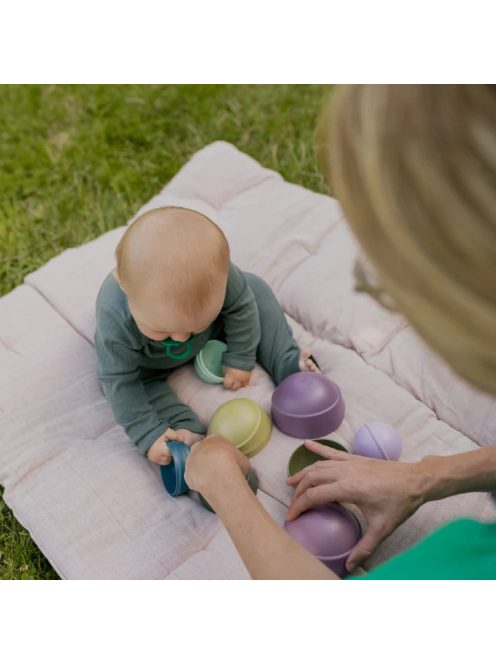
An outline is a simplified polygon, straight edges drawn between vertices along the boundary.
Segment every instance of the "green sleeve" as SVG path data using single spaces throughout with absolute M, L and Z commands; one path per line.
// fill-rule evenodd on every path
M 369 580 L 479 580 L 496 579 L 496 523 L 483 523 L 467 519 L 461 519 L 449 523 L 435 531 L 412 548 L 384 563 L 362 577 L 349 577 L 351 578 Z
M 97 358 L 97 375 L 106 398 L 112 409 L 115 419 L 125 430 L 129 438 L 137 447 L 141 454 L 145 455 L 155 440 L 171 426 L 170 422 L 160 419 L 150 405 L 140 376 L 139 361 L 139 349 L 132 347 L 137 343 L 126 336 L 126 332 L 119 320 L 118 314 L 109 309 L 97 309 L 97 326 L 95 336 L 95 343 Z
M 221 314 L 223 318 L 227 349 L 223 357 L 223 365 L 248 371 L 252 370 L 255 364 L 257 348 L 260 341 L 260 325 L 258 309 L 253 291 L 249 286 L 245 274 L 231 263 L 229 273 L 225 301 Z

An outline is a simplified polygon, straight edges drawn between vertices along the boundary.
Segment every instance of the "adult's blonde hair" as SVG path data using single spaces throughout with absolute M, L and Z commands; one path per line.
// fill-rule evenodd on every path
M 363 248 L 373 263 L 382 287 L 392 296 L 400 309 L 429 345 L 459 374 L 485 391 L 496 394 L 496 93 L 494 86 L 472 85 L 352 85 L 337 89 L 319 124 L 318 141 L 327 181 L 342 205 L 349 222 Z

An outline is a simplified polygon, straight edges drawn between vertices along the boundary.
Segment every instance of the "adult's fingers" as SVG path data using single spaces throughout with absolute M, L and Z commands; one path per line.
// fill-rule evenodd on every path
M 322 460 L 314 463 L 304 468 L 287 479 L 287 483 L 292 486 L 296 485 L 305 478 L 308 474 L 317 469 L 333 469 L 337 465 L 333 461 L 327 460 Z
M 325 484 L 309 488 L 292 503 L 285 518 L 286 522 L 297 518 L 303 512 L 314 507 L 331 502 L 336 502 L 345 500 L 345 496 L 338 482 L 331 484 Z
M 309 488 L 324 484 L 331 484 L 340 479 L 340 469 L 339 465 L 334 465 L 325 467 L 314 464 L 296 486 L 292 498 L 292 503 Z
M 351 456 L 348 452 L 344 452 L 327 446 L 312 440 L 305 440 L 304 443 L 305 447 L 311 451 L 327 459 L 337 461 L 345 461 L 349 460 Z
M 205 481 L 209 483 L 218 481 L 218 475 L 222 477 L 231 472 L 237 463 L 245 477 L 250 467 L 250 460 L 222 436 L 214 434 L 204 438 L 192 447 L 191 452 L 186 460 L 185 479 L 190 488 L 197 490 L 199 482 Z

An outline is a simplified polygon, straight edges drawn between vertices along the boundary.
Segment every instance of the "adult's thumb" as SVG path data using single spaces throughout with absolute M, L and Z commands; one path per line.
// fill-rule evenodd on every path
M 346 567 L 348 572 L 351 573 L 373 554 L 376 549 L 384 538 L 384 535 L 376 528 L 370 525 L 365 534 L 352 550 L 346 562 Z

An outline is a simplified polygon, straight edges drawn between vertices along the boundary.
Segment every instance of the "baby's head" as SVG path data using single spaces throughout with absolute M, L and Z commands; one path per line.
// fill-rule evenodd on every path
M 191 335 L 204 331 L 219 314 L 224 302 L 229 268 L 229 247 L 223 232 L 208 218 L 192 210 L 175 207 L 163 207 L 145 213 L 129 226 L 117 246 L 115 254 L 117 263 L 116 278 L 127 296 L 130 311 L 139 329 L 147 337 L 156 341 L 170 338 L 184 343 Z

